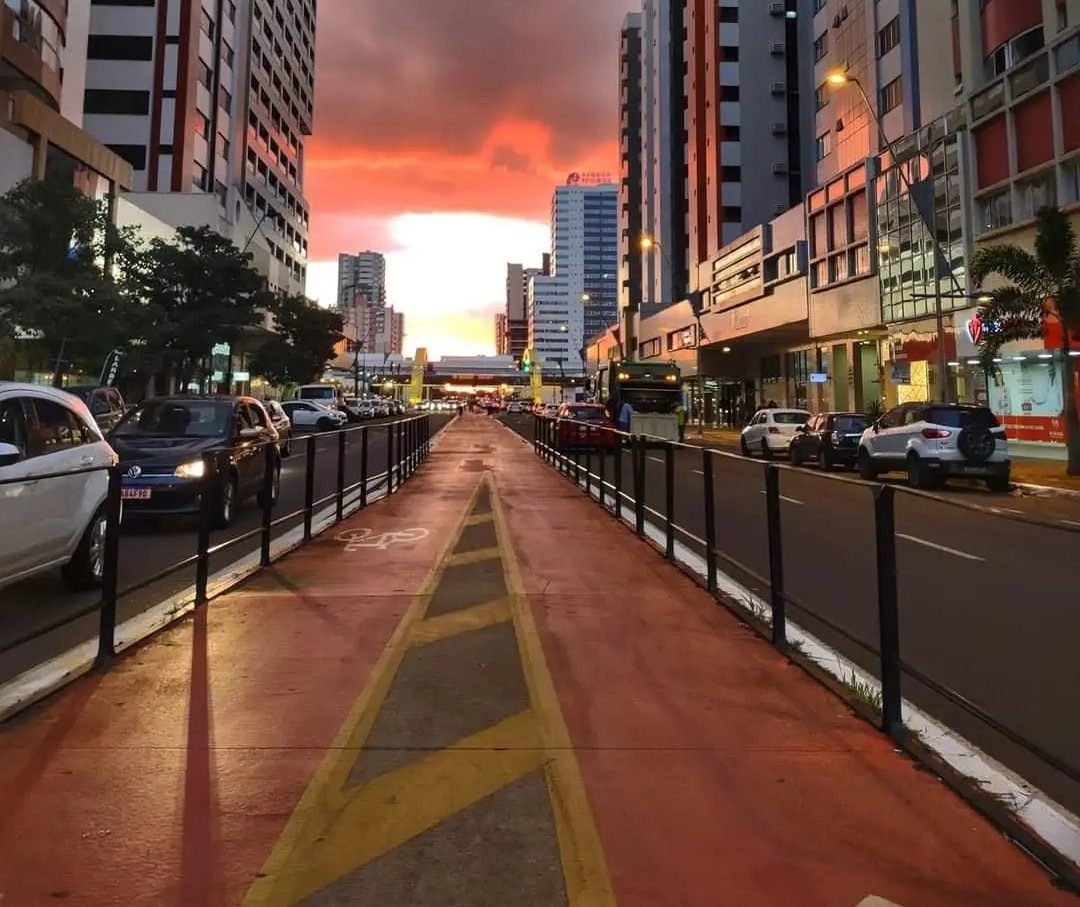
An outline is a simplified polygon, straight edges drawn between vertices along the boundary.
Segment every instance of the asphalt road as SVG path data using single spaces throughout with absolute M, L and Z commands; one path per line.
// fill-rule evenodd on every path
M 1076 566 L 1080 535 L 1066 526 L 1060 502 L 959 491 L 946 492 L 942 500 L 900 492 L 895 496 L 901 656 L 905 663 L 963 696 L 1002 723 L 1080 771 L 1080 660 L 1077 656 L 1080 616 Z M 809 612 L 823 616 L 876 649 L 878 637 L 876 558 L 871 486 L 855 481 L 833 481 L 810 469 L 780 469 L 781 519 L 786 592 L 807 608 L 789 607 L 790 618 L 878 677 L 878 656 L 826 627 Z M 767 585 L 754 578 L 769 576 L 763 463 L 734 456 L 678 447 L 675 457 L 675 522 L 683 531 L 677 538 L 702 556 L 705 533 L 702 456 L 713 456 L 717 549 L 722 555 L 720 569 L 748 589 L 767 598 Z M 910 678 L 904 677 L 904 696 L 1075 812 L 1080 812 L 1080 787 L 982 722 Z M 663 514 L 665 505 L 665 470 L 662 450 L 647 454 L 646 505 Z M 506 419 L 510 426 L 531 440 L 532 417 Z M 956 501 L 1017 511 L 1004 515 L 954 505 Z M 624 489 L 632 492 L 630 460 L 624 453 Z M 605 459 L 607 482 L 613 481 L 614 465 L 611 455 Z M 1023 517 L 1046 517 L 1047 527 L 1022 521 Z M 593 474 L 599 472 L 599 456 L 592 456 Z
M 197 553 L 197 519 L 193 517 L 124 520 L 119 555 L 119 584 L 121 591 Z M 75 613 L 99 600 L 98 593 L 74 594 L 67 590 L 57 575 L 46 575 L 0 590 L 0 645 Z M 97 612 L 73 621 L 7 653 L 0 654 L 0 683 L 6 682 L 26 670 L 97 635 L 98 617 Z M 118 623 L 129 619 L 191 586 L 196 578 L 194 565 L 121 598 L 118 604 Z M 275 510 L 276 517 L 303 508 L 306 465 L 306 442 L 302 437 L 294 440 L 291 456 L 283 461 L 279 502 Z M 335 493 L 337 480 L 337 435 L 316 435 L 314 500 Z M 369 438 L 369 476 L 386 472 L 387 427 L 398 419 L 367 422 Z M 212 533 L 212 546 L 260 527 L 262 513 L 254 500 L 242 504 L 233 527 Z M 211 557 L 210 575 L 258 549 L 259 537 L 251 538 Z M 345 486 L 360 480 L 361 436 L 357 430 L 347 434 Z M 301 515 L 274 529 L 275 538 L 302 524 Z M 449 415 L 431 415 L 432 434 L 450 419 Z

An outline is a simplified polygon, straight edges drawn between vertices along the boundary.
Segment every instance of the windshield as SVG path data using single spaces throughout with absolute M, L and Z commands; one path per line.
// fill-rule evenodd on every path
M 568 415 L 570 419 L 580 421 L 603 421 L 605 418 L 605 413 L 602 407 L 576 407 L 568 410 Z
M 838 416 L 835 420 L 835 431 L 842 433 L 861 433 L 867 426 L 867 418 L 859 416 Z
M 774 423 L 779 424 L 801 425 L 807 422 L 810 417 L 809 412 L 774 412 L 772 416 Z
M 226 436 L 231 429 L 232 407 L 211 401 L 199 401 L 151 400 L 139 405 L 114 431 L 115 436 L 131 437 L 210 438 Z
M 331 387 L 305 387 L 300 389 L 299 398 L 305 400 L 310 400 L 331 401 L 336 399 L 337 394 L 335 388 Z

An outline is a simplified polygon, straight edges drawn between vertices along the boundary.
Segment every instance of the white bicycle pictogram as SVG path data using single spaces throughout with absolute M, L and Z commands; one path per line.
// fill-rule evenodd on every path
M 412 528 L 394 531 L 389 531 L 376 534 L 369 528 L 360 528 L 343 531 L 334 538 L 345 543 L 344 550 L 348 552 L 366 549 L 376 549 L 385 550 L 396 544 L 405 544 L 418 542 L 428 537 L 430 531 L 423 528 Z

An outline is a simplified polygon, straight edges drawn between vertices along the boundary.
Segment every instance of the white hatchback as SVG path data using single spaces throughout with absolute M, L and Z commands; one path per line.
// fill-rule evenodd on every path
M 759 453 L 766 459 L 778 454 L 788 455 L 792 439 L 800 427 L 805 426 L 811 417 L 810 412 L 800 409 L 766 408 L 758 411 L 743 429 L 740 438 L 740 448 L 743 455 L 748 456 Z
M 107 467 L 117 463 L 117 456 L 102 435 L 87 406 L 75 396 L 51 387 L 0 381 L 0 587 L 58 567 L 72 589 L 90 589 L 100 585 L 103 575 L 108 481 Z

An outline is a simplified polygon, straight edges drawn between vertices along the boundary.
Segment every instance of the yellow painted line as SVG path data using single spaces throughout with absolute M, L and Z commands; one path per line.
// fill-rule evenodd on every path
M 504 571 L 522 664 L 533 708 L 539 719 L 541 735 L 547 754 L 545 772 L 555 823 L 569 904 L 573 907 L 615 907 L 616 901 L 605 857 L 580 770 L 551 675 L 547 667 L 541 641 L 523 583 L 521 573 L 495 483 L 485 474 L 484 481 L 490 493 Z
M 417 621 L 410 627 L 409 644 L 413 646 L 421 646 L 463 633 L 470 632 L 511 620 L 511 615 L 508 597 L 505 596 L 465 609 Z
M 437 556 L 418 593 L 398 624 L 372 669 L 369 678 L 304 792 L 256 880 L 241 903 L 241 907 L 273 907 L 295 903 L 279 897 L 278 891 L 286 885 L 295 851 L 310 842 L 304 835 L 313 824 L 326 823 L 336 808 L 335 799 L 343 789 L 363 742 L 367 738 L 408 647 L 405 643 L 410 626 L 425 612 L 448 564 L 448 557 L 460 540 L 466 520 L 475 506 L 484 485 L 479 479 L 464 508 L 457 527 Z
M 498 559 L 501 555 L 501 551 L 499 547 L 490 547 L 451 555 L 447 560 L 446 566 L 461 566 L 473 564 L 485 561 Z
M 475 526 L 490 523 L 494 521 L 494 514 L 490 512 L 473 515 L 467 518 L 465 524 L 467 526 Z
M 282 906 L 298 904 L 350 873 L 393 850 L 444 820 L 541 768 L 545 758 L 536 715 L 529 709 L 446 748 L 376 778 L 346 793 L 328 816 L 327 828 L 318 829 L 317 842 L 308 852 L 299 854 L 282 876 L 267 882 L 274 895 L 263 903 Z

